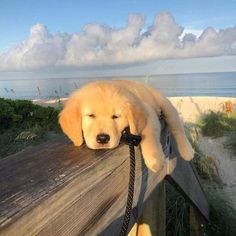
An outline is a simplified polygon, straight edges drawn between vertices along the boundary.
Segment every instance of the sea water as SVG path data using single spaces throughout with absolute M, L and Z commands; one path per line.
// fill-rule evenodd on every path
M 98 80 L 126 79 L 140 81 L 149 84 L 162 92 L 165 96 L 221 96 L 236 97 L 236 72 L 225 72 L 223 73 L 211 73 L 189 74 L 163 75 L 142 76 L 124 77 L 115 77 L 93 78 L 62 78 L 20 79 L 0 79 L 0 97 L 15 99 L 47 99 L 59 97 L 67 97 L 72 92 L 78 89 L 85 84 L 91 81 Z

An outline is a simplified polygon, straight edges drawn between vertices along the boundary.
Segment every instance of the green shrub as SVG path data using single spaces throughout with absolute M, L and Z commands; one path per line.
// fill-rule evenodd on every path
M 199 125 L 200 125 L 201 131 L 204 136 L 208 136 L 216 138 L 227 134 L 231 132 L 236 132 L 236 112 L 233 112 L 235 113 L 229 115 L 225 113 L 211 111 L 211 112 L 203 116 L 201 121 Z
M 15 127 L 24 129 L 25 128 L 30 128 L 36 125 L 41 126 L 45 129 L 55 129 L 59 130 L 57 119 L 59 111 L 54 108 L 50 107 L 44 107 L 34 104 L 30 101 L 24 100 L 17 100 L 15 101 L 7 99 L 0 98 L 0 108 L 1 106 L 0 115 L 0 131 L 3 132 L 10 128 L 15 128 Z
M 24 100 L 13 100 L 0 98 L 0 158 L 14 153 L 19 151 L 27 146 L 31 145 L 35 145 L 50 138 L 52 133 L 58 134 L 62 133 L 58 123 L 58 118 L 59 110 L 52 107 L 44 107 L 34 104 L 30 101 Z
M 233 154 L 236 154 L 236 112 L 229 114 L 217 112 L 212 112 L 211 110 L 211 112 L 203 116 L 201 120 L 198 125 L 201 129 L 201 133 L 205 136 L 209 136 L 215 138 L 223 136 L 227 136 L 227 140 L 225 143 L 225 147 L 231 150 Z

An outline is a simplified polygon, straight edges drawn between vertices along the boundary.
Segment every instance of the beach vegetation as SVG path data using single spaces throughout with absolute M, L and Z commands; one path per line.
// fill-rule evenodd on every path
M 231 133 L 236 132 L 236 112 L 233 112 L 229 114 L 221 112 L 215 112 L 211 111 L 208 113 L 204 114 L 200 122 L 199 121 L 199 125 L 201 129 L 201 133 L 205 136 L 207 136 L 215 138 L 220 137 L 224 135 L 228 135 Z
M 225 143 L 225 148 L 227 148 L 231 150 L 234 155 L 236 155 L 236 133 L 233 133 L 229 135 L 226 142 Z
M 57 122 L 59 110 L 52 107 L 44 107 L 34 104 L 30 101 L 26 100 L 13 100 L 0 98 L 0 108 L 1 106 L 0 115 L 0 158 L 1 158 L 19 151 L 24 148 L 30 145 L 36 145 L 55 136 L 60 134 L 61 130 Z
M 193 167 L 197 172 L 200 178 L 201 183 L 209 203 L 210 209 L 210 221 L 202 224 L 202 235 L 214 236 L 229 235 L 236 235 L 236 210 L 233 206 L 228 194 L 230 193 L 224 191 L 224 185 L 219 176 L 219 168 L 218 164 L 213 157 L 204 154 L 200 149 L 198 144 L 198 140 L 201 130 L 198 125 L 190 125 L 185 127 L 186 133 L 195 151 L 194 159 L 192 161 Z M 168 183 L 166 184 L 167 204 L 167 230 L 166 228 L 167 235 L 176 235 L 186 236 L 190 234 L 190 227 L 189 222 L 185 220 L 189 218 L 189 209 L 191 204 L 178 192 Z
M 229 197 L 229 192 L 225 192 L 224 185 L 219 176 L 219 167 L 217 162 L 213 158 L 206 155 L 201 151 L 198 145 L 197 139 L 193 139 L 189 141 L 191 141 L 193 146 L 195 150 L 195 156 L 193 160 L 194 165 L 199 175 L 210 205 L 210 222 L 206 226 L 206 235 L 236 235 L 236 210 L 233 205 L 232 201 Z M 213 138 L 223 136 L 227 136 L 227 141 L 224 146 L 231 148 L 228 150 L 236 153 L 235 149 L 236 143 L 236 137 L 235 133 L 236 129 L 236 112 L 229 114 L 217 112 L 211 112 L 206 114 L 200 122 L 203 126 L 199 125 L 199 124 L 195 126 L 195 131 L 202 134 L 207 135 Z M 210 127 L 212 127 L 212 131 L 210 131 Z M 217 135 L 217 129 L 219 133 Z
M 223 137 L 221 136 L 226 136 L 226 141 L 224 144 L 226 148 L 230 150 L 234 154 L 236 154 L 236 111 L 231 112 L 233 113 L 229 113 L 215 112 L 211 111 L 211 112 L 204 115 L 198 125 L 200 128 L 202 135 L 214 138 Z

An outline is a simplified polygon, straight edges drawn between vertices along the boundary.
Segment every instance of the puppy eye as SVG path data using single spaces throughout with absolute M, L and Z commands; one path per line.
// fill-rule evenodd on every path
M 88 114 L 87 116 L 91 118 L 95 118 L 96 116 L 93 114 Z
M 116 115 L 114 115 L 113 114 L 112 119 L 118 119 L 120 117 Z

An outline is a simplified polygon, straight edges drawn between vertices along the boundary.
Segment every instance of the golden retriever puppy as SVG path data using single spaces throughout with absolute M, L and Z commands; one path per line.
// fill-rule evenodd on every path
M 100 81 L 89 83 L 71 95 L 59 116 L 59 122 L 64 132 L 72 141 L 76 146 L 80 146 L 84 141 L 89 148 L 94 149 L 114 148 L 119 145 L 122 132 L 126 127 L 130 126 L 130 132 L 135 135 L 141 135 L 142 139 L 141 144 L 141 148 L 145 163 L 149 169 L 155 172 L 159 171 L 162 167 L 164 163 L 164 155 L 160 142 L 161 124 L 160 126 L 159 116 L 162 111 L 170 130 L 176 141 L 180 153 L 183 159 L 190 160 L 193 158 L 193 150 L 185 135 L 184 130 L 177 112 L 168 99 L 161 95 L 159 92 L 145 84 L 131 81 L 111 81 Z

